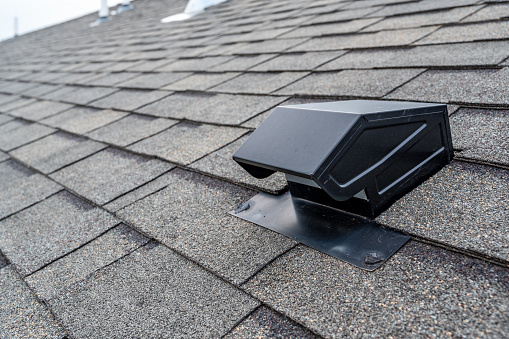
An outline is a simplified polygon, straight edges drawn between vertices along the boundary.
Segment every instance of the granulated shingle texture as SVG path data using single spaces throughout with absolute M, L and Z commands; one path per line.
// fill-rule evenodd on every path
M 417 44 L 429 44 L 446 43 L 468 41 L 486 40 L 507 39 L 507 32 L 509 28 L 509 22 L 504 21 L 489 23 L 473 24 L 443 27 L 416 43 Z
M 225 63 L 216 66 L 211 69 L 213 71 L 240 71 L 247 70 L 257 65 L 274 57 L 274 54 L 258 54 L 260 55 L 244 56 L 240 56 L 236 57 Z
M 365 335 L 376 337 L 400 337 L 410 333 L 415 336 L 504 337 L 508 336 L 508 269 L 417 242 L 410 242 L 375 272 L 367 272 L 307 247 L 300 246 L 273 262 L 252 280 L 242 287 L 272 307 L 307 326 L 325 337 L 355 337 Z M 489 307 L 488 313 L 481 311 Z
M 0 125 L 2 125 L 13 120 L 14 120 L 14 118 L 5 114 L 0 114 Z
M 15 110 L 10 112 L 9 114 L 18 117 L 25 119 L 38 121 L 52 115 L 59 113 L 74 106 L 68 104 L 56 102 L 46 101 L 39 101 L 32 104 Z
M 49 299 L 57 295 L 58 292 L 70 287 L 77 282 L 84 279 L 90 274 L 103 267 L 126 255 L 147 243 L 148 239 L 135 231 L 123 225 L 119 225 L 98 238 L 89 243 L 66 256 L 54 262 L 26 278 L 27 283 L 41 299 Z
M 12 160 L 8 160 L 0 163 L 0 176 L 3 180 L 0 180 L 0 190 L 3 194 L 0 194 L 0 219 L 25 208 L 61 190 L 61 186 L 42 176 L 31 171 Z
M 213 73 L 195 74 L 190 76 L 186 78 L 171 84 L 162 89 L 168 90 L 183 91 L 188 90 L 199 91 L 203 91 L 227 81 L 236 77 L 240 74 L 231 72 L 229 73 Z
M 234 57 L 220 56 L 222 57 L 210 57 L 190 59 L 184 59 L 178 60 L 160 68 L 155 71 L 159 72 L 185 71 L 206 71 L 213 67 L 230 60 Z
M 455 66 L 496 65 L 509 56 L 509 51 L 503 47 L 508 43 L 504 42 L 492 41 L 494 42 L 483 42 L 433 46 L 420 46 L 409 49 L 396 49 L 376 50 L 354 51 L 324 65 L 318 69 L 326 71 L 353 68 L 377 68 L 398 67 Z
M 193 259 L 236 284 L 242 282 L 276 256 L 294 245 L 294 241 L 266 229 L 244 221 L 229 214 L 236 207 L 249 199 L 254 193 L 234 185 L 182 170 L 174 170 L 168 177 L 168 187 L 149 196 L 117 212 L 123 218 L 147 234 Z M 169 210 L 166 206 L 173 206 Z
M 8 154 L 5 153 L 0 151 L 0 162 L 4 161 L 10 158 Z
M 481 21 L 496 20 L 507 17 L 509 9 L 509 4 L 505 3 L 499 4 L 492 4 L 484 7 L 479 11 L 461 21 L 465 22 L 474 22 Z
M 55 91 L 49 93 L 43 96 L 46 99 L 57 101 L 60 101 L 84 105 L 89 103 L 100 98 L 107 96 L 117 91 L 117 89 L 104 87 L 87 87 L 71 86 L 67 86 Z
M 16 100 L 6 104 L 0 105 L 0 113 L 9 113 L 12 111 L 22 107 L 33 103 L 37 101 L 36 99 L 30 98 L 20 98 Z
M 289 319 L 282 316 L 263 306 L 256 310 L 251 314 L 231 332 L 224 338 L 228 339 L 241 338 L 319 338 L 315 335 Z
M 159 89 L 171 83 L 172 83 L 189 76 L 193 73 L 186 73 L 182 72 L 180 73 L 161 73 L 143 74 L 136 77 L 130 80 L 118 84 L 118 87 L 132 88 L 143 89 Z
M 213 91 L 233 93 L 244 93 L 267 94 L 271 93 L 310 74 L 306 72 L 282 72 L 280 73 L 247 73 L 226 82 L 213 88 Z
M 505 110 L 490 110 L 468 109 L 465 108 L 458 111 L 450 118 L 454 147 L 462 150 L 459 156 L 467 158 L 509 165 L 509 111 Z
M 54 129 L 46 126 L 35 123 L 22 122 L 16 121 L 16 126 L 12 125 L 14 128 L 10 129 L 10 130 L 0 134 L 0 149 L 5 151 L 9 151 L 23 145 L 38 139 L 55 132 Z M 7 124 L 2 126 L 4 130 L 7 129 Z
M 122 112 L 111 110 L 104 110 L 82 107 L 76 107 L 56 115 L 48 118 L 40 122 L 48 125 L 75 133 L 83 134 L 105 125 L 126 116 L 127 114 Z
M 294 83 L 277 92 L 277 94 L 290 95 L 310 94 L 315 95 L 344 96 L 379 97 L 388 93 L 397 87 L 423 72 L 421 69 L 392 69 L 388 70 L 350 70 L 338 72 L 324 73 L 314 73 L 305 78 Z
M 223 335 L 241 319 L 258 306 L 258 302 L 161 245 L 154 248 L 146 246 L 95 274 L 60 297 L 50 301 L 50 306 L 73 336 L 92 338 L 119 337 L 142 337 L 146 336 L 162 338 L 217 337 Z
M 335 35 L 345 33 L 350 33 L 358 31 L 367 26 L 380 20 L 381 19 L 375 18 L 371 19 L 366 19 L 354 20 L 346 22 L 340 24 L 336 23 L 316 25 L 306 26 L 295 29 L 288 33 L 284 34 L 281 38 L 288 38 L 311 37 L 329 35 Z
M 140 115 L 132 114 L 128 116 L 112 123 L 87 134 L 87 136 L 93 139 L 121 146 L 126 146 L 140 140 L 155 134 L 174 125 L 178 122 L 170 119 L 154 118 Z
M 239 124 L 255 115 L 265 111 L 275 106 L 286 99 L 280 97 L 219 94 L 176 93 L 170 96 L 152 104 L 139 109 L 138 112 L 157 116 L 206 122 L 228 124 L 234 125 Z
M 284 174 L 278 172 L 265 179 L 257 179 L 248 174 L 245 170 L 232 159 L 233 153 L 247 140 L 248 136 L 244 136 L 238 140 L 219 150 L 192 164 L 191 167 L 203 172 L 211 174 L 237 183 L 241 183 L 249 186 L 267 191 L 275 194 L 279 193 L 286 188 L 287 184 Z
M 186 165 L 212 152 L 236 139 L 247 132 L 245 129 L 207 125 L 198 125 L 186 123 L 181 123 L 152 137 L 148 138 L 128 147 L 128 149 L 141 153 L 158 156 L 169 161 Z
M 452 246 L 477 252 L 504 260 L 509 260 L 508 224 L 509 216 L 509 201 L 507 197 L 509 193 L 509 171 L 485 166 L 454 162 L 402 198 L 377 218 L 379 222 L 412 234 Z
M 387 97 L 392 99 L 426 101 L 447 103 L 447 102 L 470 103 L 499 104 L 505 105 L 509 100 L 509 92 L 498 90 L 509 80 L 509 68 L 504 68 L 500 70 L 431 70 L 424 73 L 412 81 L 399 88 Z
M 106 145 L 83 138 L 73 136 L 65 133 L 60 132 L 48 136 L 44 138 L 19 148 L 11 152 L 12 155 L 23 162 L 44 173 L 50 173 L 100 150 L 106 147 Z
M 131 90 L 122 90 L 103 99 L 94 102 L 90 104 L 95 107 L 117 109 L 128 111 L 132 111 L 145 105 L 156 101 L 170 94 L 170 92 L 162 91 L 153 91 Z
M 2 320 L 0 323 L 0 337 L 5 338 L 63 338 L 67 337 L 63 328 L 56 322 L 51 313 L 42 303 L 37 300 L 30 290 L 12 267 L 7 267 L 0 270 L 0 291 L 0 317 Z
M 57 172 L 51 175 L 52 178 L 98 204 L 102 205 L 150 180 L 169 170 L 172 166 L 164 162 L 135 155 L 123 151 L 112 149 L 106 149 L 74 164 L 64 168 Z
M 289 71 L 308 70 L 312 70 L 323 64 L 344 54 L 346 52 L 311 52 L 307 53 L 296 53 L 284 54 L 277 57 L 252 68 L 253 71 Z
M 66 192 L 62 192 L 10 217 L 0 221 L 0 249 L 21 274 L 27 275 L 73 250 L 96 237 L 119 222 L 113 215 L 101 210 Z

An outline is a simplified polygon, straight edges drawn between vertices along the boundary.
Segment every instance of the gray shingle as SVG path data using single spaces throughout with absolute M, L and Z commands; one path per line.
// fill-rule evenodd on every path
M 61 192 L 27 209 L 0 221 L 0 248 L 4 254 L 22 275 L 28 275 L 91 240 L 118 223 L 117 219 L 110 214 L 97 208 L 66 192 Z
M 284 34 L 281 38 L 290 38 L 309 37 L 313 37 L 327 35 L 334 35 L 339 34 L 356 32 L 367 26 L 368 26 L 380 20 L 379 18 L 371 18 L 369 19 L 363 19 L 337 23 L 306 26 L 300 27 L 288 33 Z
M 30 89 L 22 92 L 21 94 L 25 96 L 36 97 L 34 98 L 39 98 L 43 96 L 48 93 L 50 93 L 60 88 L 61 87 L 57 85 L 43 84 L 39 84 L 39 86 Z
M 248 136 L 244 136 L 231 144 L 215 152 L 189 166 L 200 171 L 232 181 L 250 186 L 255 188 L 260 189 L 276 194 L 285 189 L 287 185 L 284 174 L 278 172 L 263 180 L 256 179 L 249 174 L 235 162 L 232 158 L 233 153 L 247 140 Z
M 171 83 L 173 83 L 179 80 L 187 77 L 193 73 L 178 72 L 180 73 L 166 73 L 161 73 L 143 74 L 133 79 L 120 83 L 118 87 L 130 88 L 147 89 L 159 89 Z
M 66 333 L 54 319 L 50 311 L 41 303 L 36 298 L 12 267 L 7 267 L 0 270 L 0 302 L 2 306 L 0 309 L 0 316 L 2 320 L 0 323 L 0 337 L 7 338 L 66 338 Z
M 177 93 L 152 104 L 141 108 L 138 112 L 157 116 L 193 120 L 203 122 L 207 122 L 225 124 L 238 124 L 254 116 L 275 106 L 286 99 L 279 97 L 218 94 L 209 94 Z
M 52 92 L 44 96 L 45 99 L 74 103 L 84 105 L 89 103 L 93 101 L 111 94 L 118 90 L 113 88 L 99 87 L 86 87 L 72 86 L 68 86 Z
M 107 146 L 87 139 L 77 137 L 63 133 L 56 133 L 17 149 L 11 152 L 13 156 L 32 167 L 44 173 L 50 173 L 100 150 Z
M 247 54 L 251 55 L 273 53 L 280 53 L 298 45 L 307 40 L 307 38 L 298 38 L 294 39 L 278 39 L 265 41 L 261 42 L 257 42 L 246 44 L 239 48 L 235 53 L 242 54 Z
M 189 90 L 198 91 L 204 91 L 208 89 L 238 76 L 239 73 L 228 72 L 230 73 L 211 73 L 195 74 L 188 77 L 184 79 L 171 84 L 162 89 L 168 90 L 183 91 Z
M 154 247 L 146 246 L 91 276 L 88 280 L 75 286 L 71 291 L 49 302 L 50 306 L 73 336 L 91 338 L 120 337 L 140 337 L 149 336 L 161 338 L 218 337 L 224 334 L 240 320 L 260 304 L 242 292 L 205 271 L 194 264 L 162 246 Z
M 173 61 L 175 61 L 171 59 L 164 59 L 160 60 L 156 60 L 140 61 L 132 65 L 127 68 L 131 71 L 138 72 L 150 72 L 155 70 L 156 69 L 166 65 Z
M 509 111 L 505 110 L 499 110 L 461 109 L 450 118 L 454 147 L 462 150 L 459 156 L 466 158 L 509 165 Z
M 484 40 L 505 39 L 509 38 L 509 21 L 500 21 L 498 22 L 493 22 L 473 24 L 469 24 L 454 26 L 445 26 L 416 43 L 420 45 L 425 44 L 450 43 L 453 42 L 467 42 L 479 40 Z
M 461 21 L 464 22 L 475 22 L 479 21 L 498 20 L 503 18 L 507 18 L 509 15 L 509 4 L 505 3 L 499 4 L 493 4 L 486 6 L 479 11 Z
M 273 92 L 310 74 L 306 72 L 282 72 L 280 73 L 247 73 L 233 79 L 222 84 L 212 88 L 213 91 L 235 93 L 245 93 L 264 94 L 268 94 Z
M 34 88 L 38 86 L 39 84 L 27 82 L 20 82 L 10 81 L 6 86 L 2 86 L 0 91 L 7 93 L 16 94 L 23 94 L 24 92 Z
M 389 95 L 388 98 L 399 99 L 405 99 L 413 101 L 427 101 L 449 103 L 447 102 L 468 103 L 495 104 L 505 105 L 509 100 L 509 92 L 499 90 L 508 83 L 509 75 L 509 68 L 504 68 L 500 70 L 433 70 L 425 72 L 415 79 L 406 84 Z
M 227 213 L 251 197 L 254 193 L 234 185 L 182 170 L 173 170 L 168 178 L 168 187 L 149 196 L 117 212 L 122 217 L 144 232 L 193 259 L 236 284 L 241 283 L 275 257 L 294 245 L 293 240 L 237 218 Z M 173 206 L 169 210 L 166 206 Z
M 386 6 L 379 11 L 373 13 L 368 16 L 390 16 L 413 13 L 423 12 L 441 9 L 452 8 L 460 6 L 466 6 L 475 4 L 480 2 L 477 0 L 450 0 L 446 1 L 436 0 L 428 0 L 424 1 L 420 1 L 394 5 L 390 6 Z
M 10 115 L 23 118 L 24 119 L 37 121 L 47 117 L 58 113 L 66 110 L 74 106 L 63 103 L 47 101 L 39 101 L 15 110 L 9 113 Z
M 256 310 L 237 326 L 225 337 L 226 339 L 243 338 L 319 338 L 306 329 L 287 318 L 284 317 L 267 308 L 262 306 Z
M 132 114 L 128 116 L 103 127 L 87 134 L 87 136 L 93 139 L 121 146 L 126 146 L 157 133 L 176 124 L 178 121 L 160 118 L 155 118 L 139 115 Z
M 335 22 L 346 21 L 364 18 L 369 14 L 378 12 L 379 8 L 360 8 L 362 9 L 344 10 L 333 11 L 331 12 L 327 11 L 326 14 L 322 14 L 307 22 L 312 24 L 323 23 Z
M 388 17 L 381 21 L 362 30 L 366 32 L 376 31 L 390 29 L 394 29 L 411 28 L 423 26 L 436 25 L 442 24 L 455 23 L 459 21 L 480 8 L 480 6 L 472 6 L 468 7 L 463 7 L 434 12 L 421 13 L 403 16 Z
M 359 48 L 390 47 L 388 46 L 403 46 L 408 45 L 437 29 L 437 26 L 430 26 L 432 27 L 427 27 L 390 31 L 382 31 L 375 33 L 369 33 L 333 36 L 329 37 L 320 37 L 314 38 L 302 44 L 291 49 L 291 51 L 322 51 L 346 49 Z
M 277 94 L 292 95 L 296 94 L 313 95 L 346 96 L 375 97 L 379 97 L 384 95 L 421 73 L 424 70 L 418 69 L 389 69 L 385 70 L 351 70 L 329 73 L 315 73 L 277 92 Z
M 0 114 L 0 125 L 2 125 L 8 122 L 10 122 L 14 120 L 14 118 L 5 114 Z
M 488 42 L 466 43 L 446 45 L 420 46 L 409 49 L 396 49 L 353 51 L 320 67 L 319 70 L 323 70 L 327 71 L 334 70 L 354 68 L 374 68 L 397 67 L 415 67 L 438 66 L 442 67 L 451 66 L 473 66 L 480 65 L 484 67 L 489 65 L 496 66 L 509 55 L 509 51 L 503 47 L 507 46 L 507 42 L 498 41 Z
M 11 111 L 28 105 L 37 101 L 36 99 L 28 98 L 20 98 L 16 100 L 6 104 L 0 105 L 0 113 L 6 113 Z
M 17 127 L 12 129 L 5 133 L 0 133 L 0 149 L 5 151 L 9 151 L 13 149 L 38 139 L 55 132 L 56 131 L 52 128 L 35 123 L 21 122 L 15 121 L 19 125 Z M 9 123 L 2 125 L 3 129 L 14 123 L 14 121 Z
M 1 151 L 0 152 L 0 162 L 2 162 L 10 158 L 9 155 Z
M 17 100 L 20 98 L 19 96 L 15 95 L 1 94 L 0 92 L 0 105 L 4 105 Z
M 95 86 L 103 86 L 110 87 L 120 83 L 138 76 L 138 73 L 126 72 L 119 72 L 115 73 L 104 73 L 98 74 L 98 76 L 88 80 L 84 81 L 84 85 Z
M 37 174 L 18 164 L 12 160 L 8 160 L 0 163 L 0 188 L 2 193 L 0 196 L 0 219 L 25 208 L 59 191 L 61 186 L 47 179 L 41 175 Z
M 423 184 L 409 193 L 398 201 L 378 217 L 379 222 L 415 235 L 459 248 L 468 250 L 509 261 L 509 242 L 507 241 L 509 213 L 509 172 L 491 167 L 458 162 L 454 162 L 429 179 Z
M 126 90 L 122 90 L 102 99 L 101 99 L 90 104 L 95 107 L 117 109 L 131 111 L 158 100 L 170 94 L 170 92 L 162 91 Z
M 66 256 L 54 262 L 26 278 L 26 282 L 35 292 L 41 299 L 49 299 L 57 295 L 59 291 L 63 290 L 70 287 L 77 282 L 84 279 L 90 274 L 103 267 L 126 255 L 147 243 L 148 239 L 135 231 L 123 225 L 119 225 L 89 243 Z
M 316 52 L 302 53 L 282 54 L 275 58 L 261 64 L 251 69 L 253 71 L 292 71 L 305 70 L 310 71 L 325 63 L 338 57 L 346 53 L 346 51 L 339 51 L 337 52 Z
M 56 115 L 45 119 L 41 122 L 48 125 L 75 133 L 82 134 L 103 126 L 121 118 L 127 115 L 126 113 L 110 110 L 101 110 L 90 108 L 80 107 L 76 107 Z
M 410 242 L 375 272 L 368 272 L 309 248 L 300 246 L 275 261 L 244 286 L 246 290 L 272 307 L 326 337 L 355 337 L 362 336 L 385 337 L 400 337 L 408 335 L 423 337 L 433 336 L 474 337 L 506 337 L 508 333 L 507 323 L 508 289 L 508 269 L 417 242 Z
M 259 54 L 261 55 L 245 56 L 239 56 L 225 63 L 219 65 L 212 68 L 211 71 L 244 71 L 249 69 L 257 65 L 274 57 L 274 54 Z
M 203 58 L 183 59 L 177 60 L 172 63 L 157 69 L 156 71 L 159 72 L 187 71 L 206 71 L 215 66 L 225 62 L 232 59 L 232 57 L 220 56 L 215 57 L 207 57 Z
M 163 132 L 128 147 L 128 149 L 138 152 L 158 156 L 169 161 L 186 165 L 210 153 L 236 139 L 246 132 L 245 129 L 207 125 L 200 125 L 185 123 L 180 123 Z
M 172 166 L 156 159 L 149 159 L 122 151 L 113 149 L 106 149 L 74 164 L 64 168 L 59 171 L 52 174 L 51 177 L 81 195 L 100 205 L 102 205 L 127 192 L 151 180 L 170 169 Z

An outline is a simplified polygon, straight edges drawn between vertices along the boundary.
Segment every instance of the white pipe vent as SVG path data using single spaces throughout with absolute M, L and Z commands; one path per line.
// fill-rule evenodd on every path
M 194 16 L 203 12 L 207 8 L 224 2 L 228 0 L 189 0 L 183 13 L 176 14 L 162 19 L 161 22 L 164 23 L 186 20 Z

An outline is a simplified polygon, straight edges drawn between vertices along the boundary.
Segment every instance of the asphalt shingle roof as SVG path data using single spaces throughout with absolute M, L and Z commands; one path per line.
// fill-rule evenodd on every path
M 508 1 L 443 0 L 230 0 L 186 21 L 161 25 L 161 18 L 184 11 L 186 0 L 136 0 L 134 9 L 117 15 L 98 27 L 89 27 L 96 13 L 0 43 L 0 337 L 96 338 L 117 337 L 434 337 L 509 337 L 509 40 Z M 455 153 L 454 161 L 381 214 L 376 222 L 411 235 L 413 239 L 375 272 L 367 272 L 227 213 L 260 191 L 278 194 L 287 189 L 284 177 L 280 172 L 264 180 L 252 179 L 230 157 L 276 105 L 329 101 L 358 98 L 447 103 Z

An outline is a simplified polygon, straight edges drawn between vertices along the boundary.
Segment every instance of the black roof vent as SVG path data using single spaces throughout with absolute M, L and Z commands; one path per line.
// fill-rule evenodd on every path
M 277 171 L 285 172 L 292 196 L 308 200 L 372 218 L 378 215 L 396 200 L 417 186 L 452 160 L 453 152 L 446 105 L 408 102 L 355 100 L 277 107 L 232 157 L 255 178 L 264 178 Z

